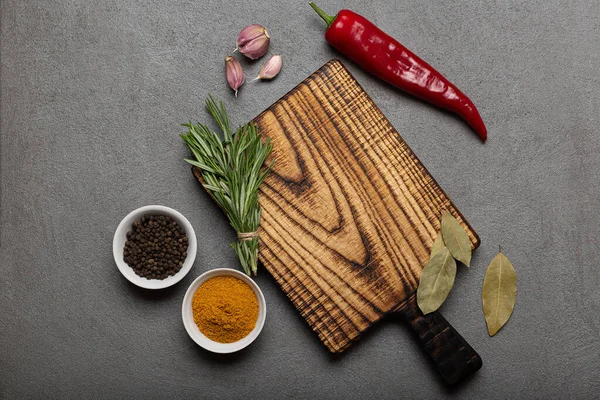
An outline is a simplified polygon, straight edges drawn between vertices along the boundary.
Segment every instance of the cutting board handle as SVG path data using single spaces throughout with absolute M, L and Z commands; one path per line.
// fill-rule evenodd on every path
M 422 348 L 433 362 L 437 370 L 449 385 L 455 385 L 481 368 L 482 364 L 481 358 L 465 340 L 447 321 L 438 311 L 425 315 L 419 309 L 416 302 L 416 296 L 413 296 L 405 306 L 399 312 L 410 327 Z

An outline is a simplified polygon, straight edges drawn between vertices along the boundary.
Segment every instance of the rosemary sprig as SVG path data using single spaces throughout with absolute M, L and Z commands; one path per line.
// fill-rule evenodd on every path
M 238 256 L 243 269 L 248 275 L 257 273 L 258 241 L 257 231 L 260 223 L 261 209 L 258 200 L 258 189 L 273 164 L 262 168 L 272 149 L 272 145 L 268 137 L 263 143 L 255 125 L 251 122 L 241 126 L 233 133 L 231 129 L 229 117 L 222 101 L 218 103 L 210 94 L 206 101 L 206 108 L 222 132 L 222 137 L 206 125 L 189 123 L 182 125 L 188 128 L 188 132 L 180 135 L 195 158 L 185 161 L 199 168 L 205 181 L 204 186 L 223 210 L 228 218 L 232 226 L 238 234 L 248 233 L 251 235 L 244 235 L 231 245 Z

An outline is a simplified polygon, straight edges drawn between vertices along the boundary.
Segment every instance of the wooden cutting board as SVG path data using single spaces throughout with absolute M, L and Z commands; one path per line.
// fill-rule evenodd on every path
M 423 317 L 416 305 L 415 295 L 422 269 L 428 261 L 430 249 L 440 227 L 441 210 L 447 210 L 454 215 L 468 232 L 474 249 L 480 244 L 476 233 L 368 95 L 339 61 L 333 59 L 254 119 L 262 135 L 270 137 L 274 145 L 274 166 L 261 188 L 260 203 L 262 208 L 260 260 L 330 351 L 343 352 L 385 314 L 400 312 L 446 381 L 453 384 L 480 368 L 482 360 L 438 312 Z

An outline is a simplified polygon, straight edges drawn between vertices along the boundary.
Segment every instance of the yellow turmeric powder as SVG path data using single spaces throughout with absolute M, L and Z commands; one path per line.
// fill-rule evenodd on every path
M 192 306 L 195 323 L 203 334 L 211 340 L 222 343 L 229 343 L 237 341 L 245 337 L 254 329 L 258 316 L 258 301 L 252 288 L 240 279 L 233 276 L 218 276 L 207 280 L 198 288 L 193 297 Z

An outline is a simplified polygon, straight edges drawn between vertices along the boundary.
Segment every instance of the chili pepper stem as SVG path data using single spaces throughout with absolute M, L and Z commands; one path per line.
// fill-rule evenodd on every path
M 331 16 L 326 13 L 313 2 L 309 2 L 309 4 L 316 12 L 326 23 L 328 28 L 332 24 L 336 17 L 337 16 Z

